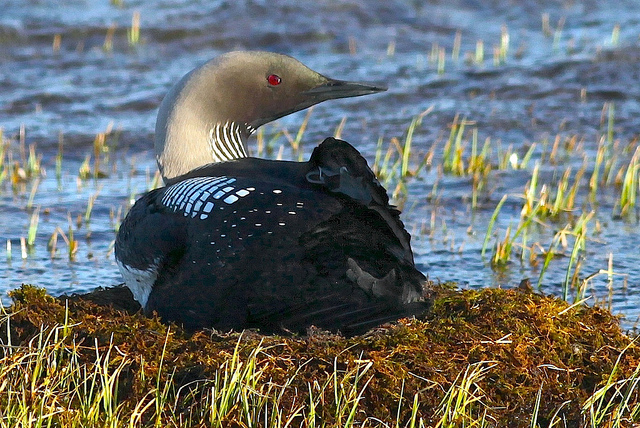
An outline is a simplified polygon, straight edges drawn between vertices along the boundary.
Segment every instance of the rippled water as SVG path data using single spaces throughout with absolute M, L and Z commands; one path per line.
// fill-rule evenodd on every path
M 626 317 L 625 326 L 630 328 L 638 318 L 640 270 L 636 243 L 639 239 L 637 210 L 622 218 L 615 215 L 620 189 L 612 185 L 600 188 L 595 202 L 586 197 L 600 138 L 608 130 L 605 103 L 614 103 L 613 136 L 616 171 L 631 159 L 640 130 L 640 3 L 634 0 L 614 2 L 582 1 L 344 1 L 122 1 L 5 1 L 0 19 L 0 126 L 3 130 L 6 174 L 0 186 L 0 291 L 4 293 L 24 282 L 45 286 L 54 294 L 120 283 L 112 252 L 116 225 L 133 197 L 149 188 L 156 168 L 151 149 L 156 107 L 171 84 L 196 65 L 223 52 L 236 49 L 259 49 L 287 53 L 330 77 L 385 82 L 391 89 L 380 95 L 325 103 L 314 108 L 304 141 L 308 150 L 334 131 L 343 117 L 348 118 L 341 136 L 356 146 L 373 163 L 378 139 L 382 136 L 384 152 L 394 136 L 402 142 L 412 118 L 431 108 L 413 135 L 412 168 L 433 148 L 432 163 L 406 184 L 406 196 L 398 196 L 420 268 L 432 278 L 458 282 L 462 287 L 515 286 L 525 277 L 537 282 L 542 260 L 535 267 L 514 255 L 506 268 L 494 269 L 480 253 L 490 217 L 503 195 L 509 195 L 496 223 L 490 244 L 518 225 L 524 190 L 536 161 L 542 159 L 540 181 L 554 184 L 571 165 L 573 174 L 587 161 L 586 172 L 578 194 L 576 215 L 595 210 L 579 272 L 581 279 L 607 268 L 610 252 L 613 256 L 613 283 L 603 274 L 591 279 L 587 293 Z M 439 172 L 443 149 L 455 115 L 473 122 L 481 145 L 490 137 L 493 171 L 475 209 L 471 207 L 472 179 Z M 542 292 L 560 294 L 573 243 L 570 237 L 563 256 L 553 259 L 543 279 Z M 93 166 L 95 135 L 110 130 L 101 159 L 106 178 L 80 180 L 78 170 L 88 155 Z M 23 164 L 31 144 L 42 159 L 42 177 L 12 184 L 10 180 L 12 164 Z M 573 218 L 564 214 L 559 221 L 546 220 L 529 228 L 528 245 L 538 242 L 547 250 L 555 233 Z M 46 245 L 57 227 L 69 235 L 69 220 L 79 247 L 72 261 L 60 236 L 56 252 L 52 258 Z M 533 156 L 526 168 L 497 170 L 498 159 L 511 146 L 520 159 L 534 142 Z M 304 117 L 304 111 L 265 127 L 268 136 L 286 129 L 294 134 Z M 23 259 L 20 248 L 36 206 L 40 215 L 35 243 Z M 131 46 L 126 35 L 135 12 L 140 12 L 140 42 Z M 509 40 L 505 62 L 495 65 L 492 52 L 506 33 Z M 434 46 L 446 49 L 444 72 L 439 74 L 432 53 Z M 556 163 L 547 161 L 556 136 L 563 142 Z M 486 58 L 480 63 L 473 61 L 478 39 L 483 41 Z M 275 140 L 275 152 L 282 144 L 285 157 L 293 157 L 285 137 Z M 56 156 L 60 139 L 63 143 L 62 169 L 56 175 Z M 461 38 L 459 59 L 451 58 L 457 32 Z M 90 198 L 96 198 L 89 221 L 83 219 Z M 572 150 L 564 150 L 564 140 L 574 137 L 578 143 Z M 549 16 L 549 32 L 543 31 L 542 15 Z M 392 191 L 398 180 L 392 179 L 387 184 Z M 11 242 L 10 258 L 5 243 Z

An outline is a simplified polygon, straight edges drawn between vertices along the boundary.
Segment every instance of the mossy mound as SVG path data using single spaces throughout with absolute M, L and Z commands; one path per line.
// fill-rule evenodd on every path
M 447 286 L 438 287 L 432 311 L 423 320 L 408 319 L 380 327 L 360 337 L 347 338 L 317 331 L 306 337 L 263 336 L 255 332 L 221 334 L 207 330 L 189 334 L 176 325 L 168 326 L 153 318 L 80 299 L 59 300 L 34 287 L 24 286 L 12 293 L 14 303 L 10 310 L 11 345 L 25 346 L 42 331 L 57 325 L 66 325 L 64 344 L 75 349 L 88 366 L 96 365 L 96 353 L 112 349 L 108 367 L 126 367 L 119 372 L 118 390 L 119 410 L 126 416 L 158 385 L 172 385 L 172 411 L 158 415 L 153 405 L 147 409 L 141 423 L 151 425 L 159 418 L 166 427 L 177 414 L 185 427 L 211 420 L 211 414 L 199 407 L 216 399 L 204 397 L 222 384 L 223 375 L 251 360 L 255 374 L 247 390 L 274 397 L 264 400 L 277 406 L 283 420 L 292 419 L 294 426 L 309 426 L 309 416 L 329 426 L 346 426 L 338 408 L 350 399 L 354 410 L 352 422 L 368 422 L 367 426 L 403 426 L 419 418 L 429 427 L 448 417 L 446 401 L 463 397 L 469 402 L 461 412 L 448 416 L 453 426 L 470 426 L 470 420 L 485 420 L 485 426 L 514 427 L 529 426 L 534 413 L 540 426 L 547 426 L 554 416 L 563 423 L 555 426 L 582 426 L 589 417 L 581 408 L 601 385 L 637 376 L 640 348 L 621 331 L 617 319 L 604 309 L 570 305 L 558 299 L 518 290 L 485 289 L 478 291 L 457 291 Z M 217 418 L 229 426 L 245 426 L 251 414 L 239 403 Z M 630 395 L 629 409 L 640 401 L 637 390 Z

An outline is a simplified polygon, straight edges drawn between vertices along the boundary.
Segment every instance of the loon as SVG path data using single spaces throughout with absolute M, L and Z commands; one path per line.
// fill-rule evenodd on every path
M 125 283 L 147 314 L 155 312 L 164 320 L 175 322 L 190 330 L 213 328 L 220 330 L 258 329 L 262 333 L 304 333 L 312 326 L 349 335 L 359 334 L 386 322 L 425 312 L 430 305 L 424 290 L 426 278 L 415 266 L 408 233 L 388 197 L 359 151 L 344 141 L 329 137 L 314 149 L 308 162 L 278 161 L 247 157 L 247 140 L 259 126 L 326 100 L 358 96 L 385 91 L 383 86 L 332 79 L 310 69 L 290 56 L 268 52 L 242 51 L 224 54 L 187 73 L 168 93 L 159 107 L 155 136 L 157 163 L 166 186 L 145 193 L 131 208 L 118 231 L 114 254 Z

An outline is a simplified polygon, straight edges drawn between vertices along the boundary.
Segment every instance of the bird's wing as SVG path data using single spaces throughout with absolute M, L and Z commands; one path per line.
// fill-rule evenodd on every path
M 388 241 L 391 249 L 396 252 L 399 258 L 413 264 L 413 255 L 410 244 L 410 236 L 400 218 L 400 212 L 393 206 L 389 204 L 389 199 L 385 189 L 379 182 L 365 160 L 356 149 L 347 142 L 333 138 L 327 138 L 314 151 L 308 164 L 309 169 L 305 176 L 309 183 L 317 185 L 332 193 L 346 197 L 350 203 L 359 203 L 378 214 L 386 224 L 379 224 L 379 229 L 391 232 L 396 236 L 395 248 L 391 245 L 392 240 Z

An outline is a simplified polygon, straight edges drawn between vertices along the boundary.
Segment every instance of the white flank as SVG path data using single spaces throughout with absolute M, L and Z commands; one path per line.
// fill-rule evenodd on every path
M 116 260 L 118 266 L 126 285 L 132 293 L 136 301 L 140 303 L 143 309 L 145 309 L 148 299 L 158 275 L 158 270 L 157 261 L 144 270 L 136 269 L 124 264 L 120 261 Z

